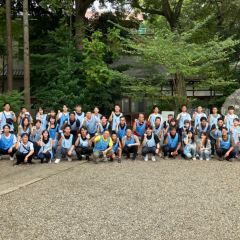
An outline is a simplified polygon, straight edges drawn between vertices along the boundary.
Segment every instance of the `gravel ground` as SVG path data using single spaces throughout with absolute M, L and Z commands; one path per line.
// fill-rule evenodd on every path
M 0 196 L 0 239 L 131 239 L 240 239 L 240 196 L 239 192 L 240 184 L 239 180 L 240 162 L 236 161 L 232 163 L 213 160 L 209 162 L 204 161 L 168 160 L 159 159 L 155 162 L 144 162 L 140 156 L 135 163 L 123 159 L 121 164 L 115 162 L 107 164 L 101 163 L 97 165 L 91 162 L 80 165 L 10 193 Z

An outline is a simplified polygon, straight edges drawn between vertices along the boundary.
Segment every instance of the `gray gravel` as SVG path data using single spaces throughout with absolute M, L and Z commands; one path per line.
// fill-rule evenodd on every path
M 240 239 L 240 196 L 239 192 L 240 184 L 239 180 L 240 162 L 220 162 L 216 160 L 205 161 L 165 160 L 157 158 L 156 162 L 144 162 L 142 157 L 136 163 L 123 159 L 122 164 L 116 162 L 107 164 L 101 163 L 97 165 L 91 162 L 83 164 L 8 194 L 0 196 L 0 239 L 142 239 Z

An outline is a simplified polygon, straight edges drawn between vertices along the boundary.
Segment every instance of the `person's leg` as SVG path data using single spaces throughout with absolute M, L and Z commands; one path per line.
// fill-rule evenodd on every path
M 182 155 L 183 151 L 184 150 L 180 147 L 178 151 L 178 155 L 176 156 L 178 156 Z
M 203 160 L 204 158 L 204 150 L 200 151 L 199 152 L 199 160 Z
M 112 157 L 114 154 L 114 152 L 112 148 L 111 150 L 107 151 L 106 157 L 109 158 L 107 157 Z
M 128 160 L 130 158 L 130 154 L 129 149 L 126 145 L 122 150 L 122 151 L 127 157 Z
M 135 161 L 138 153 L 138 146 L 132 146 L 131 149 L 132 147 L 133 156 L 132 160 Z
M 204 150 L 204 156 L 207 161 L 210 159 L 210 151 L 208 150 Z
M 82 160 L 82 156 L 83 148 L 81 146 L 77 146 L 76 149 L 77 156 L 78 160 Z
M 148 147 L 144 146 L 143 145 L 142 152 L 142 156 L 145 157 L 148 153 Z
M 40 150 L 38 144 L 37 146 L 37 142 L 32 142 L 34 147 L 34 151 L 33 158 L 36 159 L 37 159 L 39 150 Z
M 47 152 L 43 155 L 45 155 L 46 161 L 47 163 L 51 162 L 51 153 L 49 152 Z
M 213 156 L 214 155 L 214 151 L 216 144 L 216 139 L 214 139 L 210 134 L 211 148 L 211 155 Z
M 187 153 L 185 152 L 184 154 L 187 159 L 188 157 L 188 159 L 192 158 L 192 154 L 188 152 Z
M 22 153 L 18 151 L 17 150 L 16 156 L 17 162 L 13 165 L 18 165 L 22 163 L 24 161 L 24 157 L 23 153 Z
M 121 160 L 122 150 L 119 146 L 116 151 L 116 153 L 118 156 L 118 163 L 121 163 Z
M 163 149 L 164 154 L 164 158 L 167 158 L 167 154 L 170 152 L 170 148 L 168 146 L 164 146 Z
M 64 148 L 60 145 L 61 146 L 57 146 L 56 154 L 56 158 L 55 163 L 59 163 L 61 158 L 61 154 L 66 155 L 67 152 L 66 152 Z
M 103 156 L 103 155 L 102 151 L 98 150 L 94 150 L 93 152 L 93 156 L 95 160 L 95 163 L 98 164 L 99 162 L 99 158 Z
M 219 161 L 223 161 L 223 157 L 225 153 L 224 150 L 225 149 L 219 148 L 216 150 L 216 152 L 219 158 Z
M 236 158 L 240 157 L 239 156 L 239 143 L 238 143 L 234 146 L 234 150 L 236 154 L 235 157 Z
M 57 141 L 55 141 L 52 146 L 52 148 L 53 158 L 55 156 L 57 147 Z
M 32 155 L 28 157 L 27 163 L 30 164 L 34 164 L 36 163 L 32 161 L 33 155 Z M 26 154 L 25 154 L 24 158 L 28 155 Z
M 193 160 L 196 160 L 196 148 L 194 147 L 191 148 L 191 153 Z
M 39 153 L 41 154 L 38 154 L 38 158 L 42 161 L 40 162 L 43 163 L 45 157 L 43 153 Z
M 235 157 L 236 155 L 236 151 L 234 150 L 236 149 L 232 150 L 229 154 L 228 160 L 231 161 L 231 159 Z
M 11 153 L 10 154 L 10 155 L 12 159 L 14 155 L 17 151 L 17 149 L 16 148 L 13 148 Z

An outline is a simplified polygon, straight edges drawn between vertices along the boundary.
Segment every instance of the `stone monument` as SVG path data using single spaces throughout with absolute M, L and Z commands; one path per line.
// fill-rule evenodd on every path
M 221 114 L 225 116 L 228 114 L 228 107 L 230 106 L 234 106 L 235 110 L 234 114 L 235 113 L 239 118 L 240 116 L 240 89 L 237 90 L 227 98 L 222 106 L 221 110 Z

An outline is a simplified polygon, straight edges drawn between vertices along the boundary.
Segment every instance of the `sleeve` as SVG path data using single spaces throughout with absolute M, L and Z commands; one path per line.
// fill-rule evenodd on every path
M 111 124 L 110 123 L 107 129 L 111 132 L 112 130 Z
M 110 136 L 109 145 L 110 147 L 113 146 L 112 138 Z
M 178 138 L 178 143 L 182 142 L 181 141 L 181 137 L 179 133 Z
M 77 119 L 76 124 L 77 127 L 80 127 L 80 123 L 79 119 Z
M 191 121 L 191 117 L 189 113 L 188 116 L 188 120 Z
M 151 113 L 148 118 L 148 122 L 149 121 L 151 116 L 153 115 Z
M 126 137 L 125 135 L 122 139 L 122 145 L 124 140 L 125 142 Z
M 211 150 L 211 142 L 208 138 L 207 147 L 208 148 Z
M 139 143 L 139 138 L 135 135 L 134 134 L 134 139 L 136 143 Z
M 177 115 L 177 121 L 180 117 L 180 114 Z
M 235 147 L 235 141 L 233 137 L 232 136 L 230 137 L 231 147 Z
M 156 144 L 158 144 L 160 141 L 157 135 L 155 133 L 154 135 L 154 139 Z
M 210 134 L 210 124 L 209 124 L 207 129 L 207 133 Z
M 164 137 L 164 141 L 165 141 L 168 135 L 169 134 L 165 134 Z
M 31 143 L 30 146 L 30 151 L 33 150 L 34 150 L 33 143 Z
M 17 139 L 15 135 L 13 136 L 13 143 L 16 143 L 17 142 Z M 1 137 L 1 136 L 0 136 Z M 1 139 L 1 138 L 0 138 Z
M 94 140 L 94 142 L 98 142 L 101 138 L 101 136 L 97 136 Z
M 144 135 L 142 135 L 141 140 L 141 144 L 142 144 L 144 139 Z
M 33 120 L 32 116 L 30 114 L 29 119 L 30 121 Z
M 0 112 L 0 121 L 2 121 L 2 118 L 3 112 Z
M 224 122 L 226 120 L 227 114 L 224 118 Z

